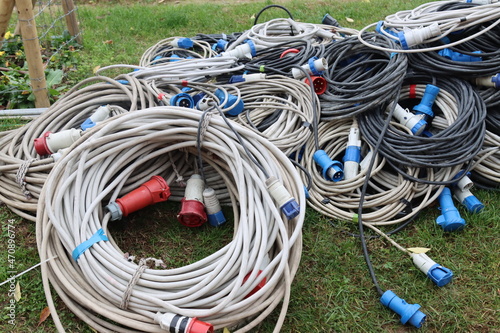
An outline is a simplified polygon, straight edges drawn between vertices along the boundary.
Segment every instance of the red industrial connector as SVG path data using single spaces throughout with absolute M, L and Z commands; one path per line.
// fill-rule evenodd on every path
M 260 290 L 265 286 L 266 282 L 266 277 L 264 277 L 255 288 L 246 295 L 245 298 L 247 298 L 251 296 Z M 247 281 L 251 274 L 251 272 L 245 276 L 243 280 L 243 284 Z M 262 270 L 259 270 L 257 274 L 257 278 L 262 272 Z
M 134 212 L 152 204 L 168 200 L 170 196 L 170 188 L 164 179 L 159 176 L 152 176 L 150 180 L 143 184 L 138 188 L 113 202 L 107 205 L 107 209 L 111 214 L 111 220 L 117 220 Z
M 326 79 L 320 76 L 311 76 L 311 78 L 313 85 L 314 90 L 317 95 L 320 95 L 326 92 L 327 88 L 327 83 Z M 310 82 L 308 78 L 306 78 L 302 81 L 308 85 L 310 85 Z
M 180 315 L 173 313 L 162 313 L 158 312 L 155 316 L 154 321 L 160 325 L 161 329 L 169 332 L 200 333 L 213 333 L 214 329 L 213 325 L 209 323 L 202 321 L 195 317 L 189 317 Z
M 69 147 L 81 137 L 81 130 L 73 128 L 69 129 L 54 133 L 50 132 L 44 133 L 41 137 L 34 139 L 34 145 L 35 149 L 40 156 L 50 155 L 57 152 L 58 150 Z
M 294 48 L 290 48 L 281 53 L 280 58 L 286 57 L 289 56 L 293 56 L 300 52 L 300 50 Z
M 208 220 L 203 201 L 203 192 L 205 184 L 201 176 L 197 174 L 193 174 L 187 182 L 185 192 L 185 197 L 181 201 L 181 210 L 178 214 L 177 217 L 180 223 L 189 227 L 197 227 L 202 225 Z
M 48 136 L 52 133 L 49 131 L 42 135 L 42 137 L 34 139 L 34 146 L 36 151 L 38 155 L 43 156 L 48 155 L 54 153 L 52 152 L 51 152 L 47 144 L 47 140 Z

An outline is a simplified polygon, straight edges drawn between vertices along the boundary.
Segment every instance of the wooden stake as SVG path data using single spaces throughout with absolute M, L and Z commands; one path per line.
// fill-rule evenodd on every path
M 37 108 L 49 107 L 50 103 L 48 97 L 48 93 L 41 54 L 41 49 L 38 37 L 37 30 L 33 13 L 32 2 L 31 0 L 15 0 L 18 13 L 18 19 L 20 24 L 24 47 L 28 64 L 28 68 L 32 89 L 35 96 L 35 104 Z
M 4 36 L 7 31 L 7 30 L 12 13 L 14 5 L 14 0 L 0 0 L 0 43 L 4 38 Z
M 76 36 L 76 41 L 80 44 L 82 44 L 82 38 L 80 34 L 78 23 L 76 17 L 75 8 L 73 0 L 63 0 L 61 1 L 65 16 L 66 24 L 69 32 L 71 36 Z

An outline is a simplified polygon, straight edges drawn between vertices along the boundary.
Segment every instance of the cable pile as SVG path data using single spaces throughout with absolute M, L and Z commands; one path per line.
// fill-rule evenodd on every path
M 133 289 L 126 308 L 119 308 L 127 287 L 139 267 L 134 263 L 127 261 L 107 230 L 109 215 L 102 210 L 107 198 L 114 200 L 122 190 L 123 183 L 132 177 L 138 184 L 149 178 L 152 172 L 162 175 L 170 182 L 174 176 L 168 163 L 155 163 L 157 157 L 182 149 L 196 153 L 198 128 L 203 114 L 193 110 L 170 107 L 158 107 L 116 117 L 82 138 L 81 143 L 59 161 L 50 174 L 41 197 L 37 222 L 37 236 L 41 258 L 57 257 L 42 268 L 45 289 L 53 316 L 56 312 L 51 299 L 49 281 L 71 310 L 97 330 L 162 332 L 153 320 L 157 312 L 172 312 L 190 317 L 197 316 L 219 328 L 235 326 L 245 318 L 250 321 L 239 332 L 249 331 L 283 301 L 281 315 L 275 330 L 277 333 L 284 317 L 290 294 L 290 284 L 298 267 L 301 254 L 301 228 L 305 211 L 305 198 L 297 173 L 285 155 L 265 139 L 235 124 L 233 132 L 219 115 L 211 116 L 201 143 L 204 153 L 213 152 L 219 159 L 206 162 L 216 163 L 224 179 L 233 201 L 235 231 L 233 240 L 214 254 L 200 261 L 180 268 L 163 270 L 145 269 Z M 265 181 L 270 176 L 277 177 L 300 203 L 300 216 L 288 221 L 280 212 L 266 188 Z M 96 233 L 102 229 L 110 242 L 98 242 L 81 254 L 76 263 L 70 255 L 76 247 Z M 246 297 L 265 277 L 266 284 L 253 295 Z M 268 175 L 258 168 L 248 153 L 265 169 Z M 63 330 L 61 323 L 55 317 L 58 330 Z M 239 133 L 244 142 L 243 147 L 235 133 Z M 107 322 L 97 315 L 111 319 L 114 323 Z M 254 267 L 263 267 L 259 276 Z M 247 281 L 242 280 L 251 272 Z

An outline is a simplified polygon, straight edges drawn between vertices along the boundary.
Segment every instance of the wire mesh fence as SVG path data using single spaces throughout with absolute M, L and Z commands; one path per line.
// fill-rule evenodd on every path
M 82 37 L 78 26 L 77 9 L 72 0 L 33 0 L 33 18 L 28 20 L 35 23 L 37 30 L 37 38 L 40 44 L 40 52 L 44 74 L 47 82 L 46 88 L 49 101 L 53 101 L 60 93 L 60 85 L 66 73 L 75 66 L 74 52 L 79 48 L 82 42 Z M 30 108 L 34 106 L 35 97 L 32 85 L 34 78 L 29 77 L 25 45 L 28 39 L 21 34 L 21 22 L 18 18 L 15 6 L 8 22 L 0 43 L 0 109 Z M 9 0 L 3 0 L 6 4 Z M 11 0 L 13 5 L 15 0 Z

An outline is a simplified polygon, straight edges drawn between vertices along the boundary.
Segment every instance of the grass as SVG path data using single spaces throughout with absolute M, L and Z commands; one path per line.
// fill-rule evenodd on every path
M 420 332 L 499 332 L 500 322 L 500 261 L 498 255 L 500 244 L 500 213 L 498 192 L 477 191 L 477 196 L 486 205 L 485 212 L 475 215 L 460 211 L 468 224 L 462 232 L 444 233 L 434 220 L 440 214 L 436 207 L 425 209 L 414 223 L 393 237 L 397 242 L 408 247 L 432 247 L 428 254 L 436 261 L 453 270 L 455 277 L 451 284 L 442 288 L 435 287 L 411 262 L 406 256 L 381 239 L 369 240 L 368 245 L 377 275 L 383 288 L 391 289 L 410 303 L 419 303 L 429 319 Z M 291 302 L 282 332 L 412 332 L 418 330 L 399 324 L 399 317 L 380 304 L 366 268 L 358 239 L 348 235 L 345 231 L 356 232 L 352 222 L 330 221 L 312 210 L 308 210 L 303 232 L 304 246 L 302 262 L 293 284 Z M 91 76 L 95 67 L 118 63 L 136 64 L 144 50 L 161 39 L 172 36 L 191 36 L 199 32 L 212 33 L 228 33 L 246 30 L 253 24 L 253 16 L 268 2 L 235 4 L 172 4 L 152 5 L 153 0 L 129 6 L 125 1 L 112 1 L 110 6 L 98 3 L 78 7 L 79 17 L 84 33 L 84 49 L 79 52 L 79 70 L 71 75 L 75 81 Z M 178 210 L 178 204 L 159 204 L 140 213 L 148 219 L 133 214 L 122 223 L 113 226 L 113 235 L 122 249 L 136 255 L 161 257 L 169 268 L 198 260 L 215 251 L 231 239 L 232 227 L 187 229 L 177 223 L 174 216 Z M 338 2 L 320 1 L 305 4 L 297 1 L 286 2 L 286 7 L 293 13 L 295 18 L 305 22 L 319 22 L 327 11 L 346 27 L 360 28 L 398 10 L 414 7 L 425 1 L 398 1 L 366 0 Z M 9 285 L 0 286 L 0 332 L 54 332 L 55 328 L 50 318 L 38 325 L 40 313 L 46 306 L 39 269 L 35 269 L 19 278 L 21 297 L 16 309 L 16 327 L 8 324 Z M 11 222 L 15 225 L 16 237 L 15 270 L 20 272 L 38 263 L 34 224 L 16 217 L 4 207 L 0 207 L 0 220 L 2 224 L 0 247 L 0 282 L 8 278 L 7 224 Z M 80 321 L 57 299 L 59 314 L 68 332 L 93 332 Z M 260 325 L 256 332 L 271 332 L 279 314 L 275 312 Z M 259 21 L 264 21 L 282 14 L 278 9 L 263 13 Z M 17 121 L 0 122 L 2 131 L 15 126 Z M 347 21 L 347 17 L 353 19 L 353 24 Z

